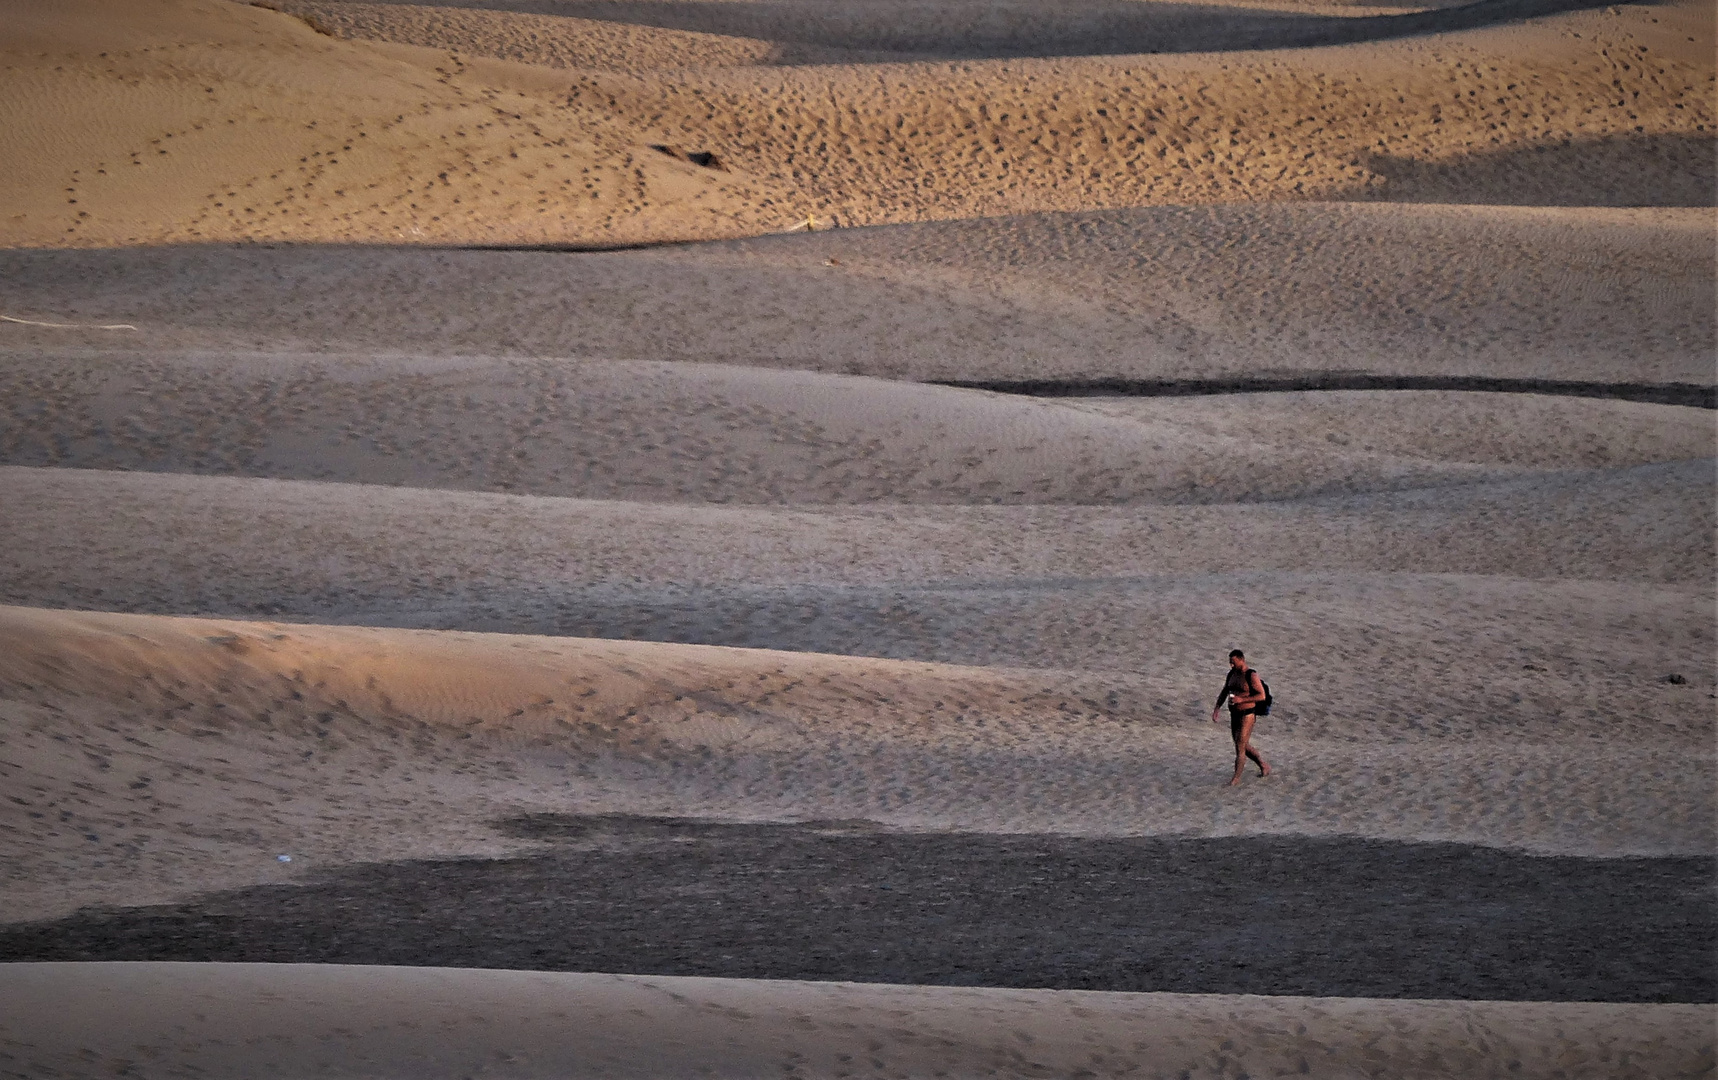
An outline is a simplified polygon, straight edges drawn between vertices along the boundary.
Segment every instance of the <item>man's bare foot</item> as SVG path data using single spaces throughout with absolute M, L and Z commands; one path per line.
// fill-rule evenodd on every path
M 1241 775 L 1238 774 L 1230 780 L 1227 786 L 1237 786 L 1241 784 L 1243 779 Z
M 1267 777 L 1271 774 L 1272 770 L 1268 764 L 1261 762 L 1259 766 L 1261 778 Z

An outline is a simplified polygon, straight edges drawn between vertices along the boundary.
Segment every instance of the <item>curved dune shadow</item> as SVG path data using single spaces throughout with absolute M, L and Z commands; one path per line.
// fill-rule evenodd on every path
M 1680 133 L 1607 137 L 1470 155 L 1449 162 L 1423 162 L 1383 155 L 1367 157 L 1365 167 L 1387 178 L 1386 193 L 1393 201 L 1475 202 L 1474 192 L 1485 192 L 1488 204 L 1528 206 L 1702 207 L 1718 205 L 1718 138 Z M 1651 185 L 1631 182 L 1644 174 L 1655 177 Z M 1520 177 L 1533 177 L 1530 185 L 1518 182 Z
M 1530 856 L 1478 847 L 1313 837 L 1123 838 L 890 832 L 861 822 L 751 824 L 640 817 L 535 815 L 502 823 L 504 832 L 549 841 L 542 853 L 511 858 L 354 865 L 300 885 L 244 888 L 169 906 L 86 910 L 57 921 L 0 927 L 0 960 L 155 960 L 416 965 L 924 984 L 1201 993 L 1527 1000 L 1711 1002 L 1715 998 L 1710 858 L 1602 859 Z
M 1518 394 L 1523 393 L 1633 401 L 1711 409 L 1718 408 L 1718 388 L 1690 383 L 1642 383 L 1508 378 L 1457 375 L 1437 376 L 1396 375 L 1352 371 L 1269 373 L 1214 379 L 1123 379 L 939 380 L 934 385 L 1043 397 L 1169 397 L 1225 394 L 1288 393 L 1365 390 L 1484 392 Z
M 1458 6 L 1354 17 L 1292 13 L 1235 6 L 1094 0 L 1052 6 L 1024 3 L 920 3 L 915 0 L 875 0 L 862 4 L 828 5 L 779 0 L 740 4 L 691 0 L 430 0 L 421 6 L 454 6 L 554 16 L 772 41 L 780 45 L 779 63 L 826 61 L 822 49 L 850 53 L 853 61 L 889 59 L 970 59 L 1220 51 L 1323 46 L 1454 31 L 1602 6 L 1601 0 L 1483 0 Z M 819 49 L 818 55 L 798 56 L 797 49 Z

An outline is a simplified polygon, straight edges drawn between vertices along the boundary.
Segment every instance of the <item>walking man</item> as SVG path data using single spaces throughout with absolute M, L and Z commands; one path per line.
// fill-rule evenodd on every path
M 1257 672 L 1247 666 L 1243 651 L 1235 648 L 1229 655 L 1230 666 L 1223 689 L 1214 706 L 1211 718 L 1213 723 L 1218 723 L 1221 709 L 1226 698 L 1229 704 L 1232 734 L 1236 750 L 1235 773 L 1228 785 L 1233 786 L 1241 783 L 1246 762 L 1250 758 L 1258 765 L 1261 777 L 1270 775 L 1270 767 L 1259 753 L 1251 747 L 1250 740 L 1256 718 L 1255 709 L 1266 700 L 1264 685 Z

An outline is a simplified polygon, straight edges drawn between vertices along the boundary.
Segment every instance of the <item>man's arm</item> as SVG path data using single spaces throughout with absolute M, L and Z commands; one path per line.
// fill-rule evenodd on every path
M 1230 690 L 1226 679 L 1225 684 L 1217 699 L 1212 711 L 1212 723 L 1219 722 L 1219 714 L 1225 699 L 1230 696 Z

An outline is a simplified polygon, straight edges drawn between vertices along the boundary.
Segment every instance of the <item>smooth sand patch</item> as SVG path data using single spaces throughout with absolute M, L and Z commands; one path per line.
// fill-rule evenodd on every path
M 643 71 L 788 63 L 830 63 L 912 59 L 911 55 L 837 45 L 785 41 L 733 32 L 750 28 L 728 26 L 713 30 L 684 29 L 614 18 L 615 9 L 594 9 L 581 18 L 565 7 L 555 12 L 485 10 L 475 6 L 457 6 L 332 2 L 316 0 L 270 0 L 269 7 L 306 19 L 317 30 L 337 37 L 434 48 L 468 55 L 558 69 Z M 658 12 L 671 18 L 679 12 L 664 8 Z
M 485 11 L 469 7 L 441 7 L 430 5 L 305 2 L 301 0 L 271 0 L 268 7 L 305 19 L 316 31 L 340 38 L 390 42 L 553 68 L 643 71 L 684 67 L 741 66 L 769 62 L 777 51 L 772 42 L 729 34 L 700 33 L 618 21 L 524 12 Z
M 3 581 L 15 602 L 88 607 L 105 603 L 153 611 L 215 610 L 339 619 L 418 604 L 421 611 L 494 608 L 506 628 L 526 626 L 563 590 L 633 593 L 731 587 L 921 587 L 931 584 L 1034 588 L 1150 575 L 1248 573 L 1466 574 L 1529 579 L 1565 578 L 1699 588 L 1712 572 L 1709 459 L 1612 471 L 1582 470 L 1522 480 L 1279 504 L 1112 507 L 737 507 L 646 504 L 258 479 L 0 467 L 0 490 L 20 509 L 0 522 L 13 559 Z
M 1474 1002 L 1416 1002 L 958 989 L 545 973 L 267 965 L 7 965 L 1 979 L 10 1064 L 25 1068 L 87 1068 L 90 1063 L 264 1074 L 314 1068 L 337 1077 L 404 1070 L 421 1077 L 461 1076 L 486 1067 L 518 1076 L 652 1077 L 706 1067 L 719 1076 L 750 1076 L 791 1067 L 809 1076 L 839 1076 L 859 1067 L 897 1074 L 1077 1076 L 1112 1069 L 1156 1077 L 1229 1075 L 1301 1068 L 1326 1076 L 1365 1075 L 1380 1069 L 1399 1076 L 1695 1077 L 1711 1069 L 1710 1007 Z M 92 1002 L 100 1002 L 101 1025 L 88 1023 Z M 255 1039 L 234 1041 L 233 1030 L 254 1031 Z

